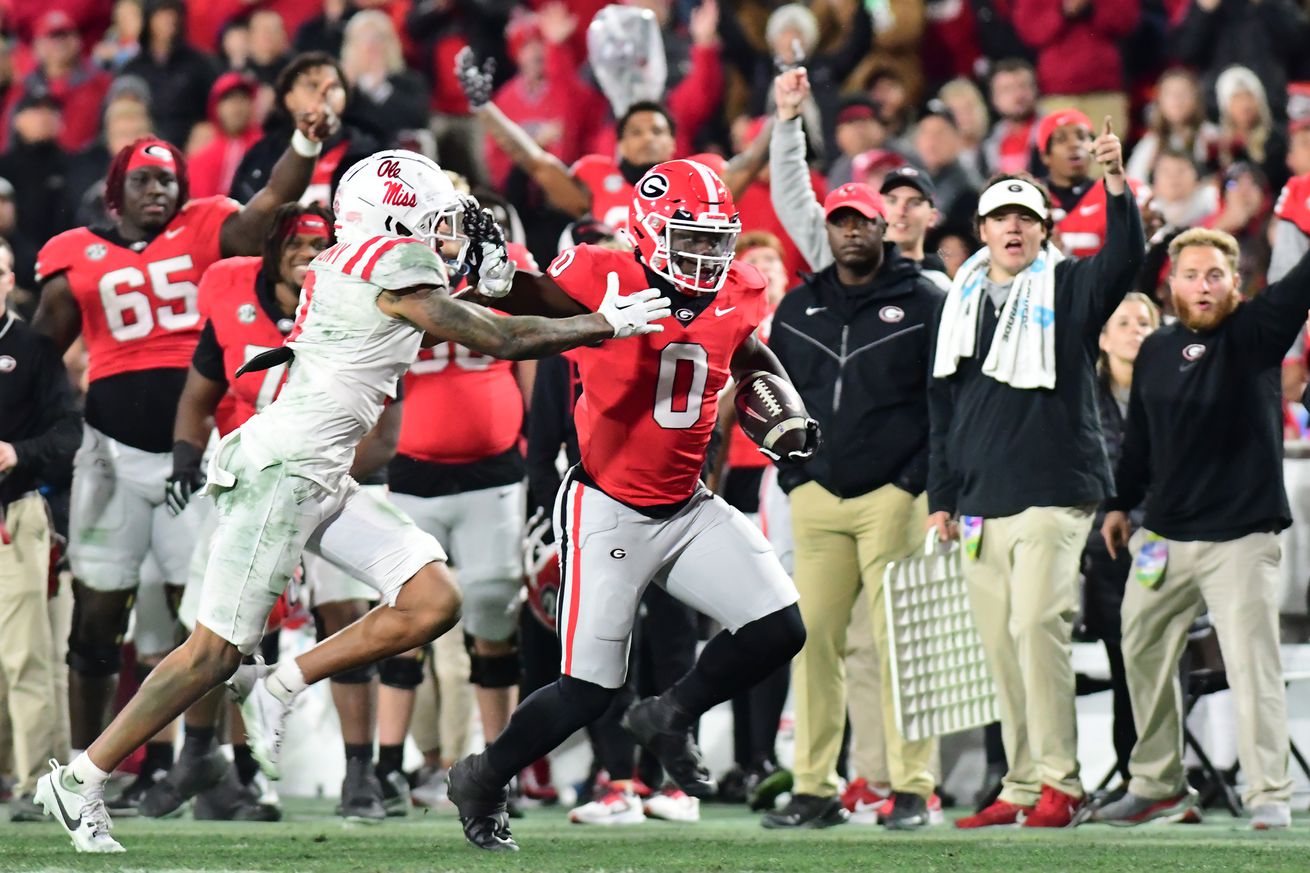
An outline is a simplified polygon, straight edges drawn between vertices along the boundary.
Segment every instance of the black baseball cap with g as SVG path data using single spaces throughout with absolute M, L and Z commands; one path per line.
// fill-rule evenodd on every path
M 917 190 L 931 203 L 935 203 L 935 187 L 927 173 L 912 166 L 903 166 L 887 173 L 880 187 L 880 193 L 884 195 L 897 188 L 904 187 L 910 187 Z

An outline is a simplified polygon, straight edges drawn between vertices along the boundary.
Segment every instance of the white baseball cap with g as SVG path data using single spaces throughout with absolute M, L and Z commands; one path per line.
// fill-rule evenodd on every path
M 979 217 L 984 217 L 1004 207 L 1021 207 L 1031 212 L 1044 221 L 1049 215 L 1043 193 L 1034 185 L 1023 179 L 1006 179 L 997 182 L 986 189 L 980 197 L 977 210 Z

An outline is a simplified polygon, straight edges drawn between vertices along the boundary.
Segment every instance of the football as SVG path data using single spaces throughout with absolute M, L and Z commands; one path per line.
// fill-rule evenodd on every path
M 807 414 L 802 400 L 789 382 L 771 373 L 759 371 L 751 374 L 738 385 L 734 397 L 734 404 L 740 426 L 750 439 L 776 459 L 788 457 L 790 453 L 803 450 L 807 440 Z

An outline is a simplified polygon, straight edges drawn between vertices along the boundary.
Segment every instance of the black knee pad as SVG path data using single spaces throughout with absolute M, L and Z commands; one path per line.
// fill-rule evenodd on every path
M 781 660 L 789 660 L 801 651 L 805 643 L 806 633 L 799 606 L 794 604 L 749 623 L 738 630 L 734 636 L 744 644 L 756 651 L 763 657 L 776 658 L 782 655 Z
M 420 685 L 423 677 L 423 670 L 421 658 L 403 657 L 391 657 L 382 661 L 379 666 L 379 674 L 381 685 L 401 690 L 412 691 Z
M 470 653 L 470 680 L 473 685 L 484 688 L 505 688 L 517 686 L 521 675 L 521 665 L 517 651 L 503 655 L 482 655 L 475 653 Z
M 118 673 L 122 665 L 121 646 L 116 644 L 107 645 L 88 643 L 75 637 L 70 637 L 66 662 L 71 669 L 85 676 L 99 678 L 108 677 Z
M 368 684 L 378 673 L 378 668 L 374 663 L 365 665 L 341 672 L 331 677 L 330 681 L 334 683 L 351 685 L 358 684 Z
M 571 710 L 577 713 L 579 720 L 585 715 L 585 723 L 590 723 L 605 713 L 621 689 L 610 689 L 569 676 L 562 676 L 555 682 L 561 697 Z

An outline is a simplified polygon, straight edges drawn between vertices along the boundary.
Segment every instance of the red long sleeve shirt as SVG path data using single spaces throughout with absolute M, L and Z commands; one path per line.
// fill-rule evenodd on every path
M 1129 34 L 1136 26 L 1140 12 L 1139 0 L 1090 0 L 1084 13 L 1076 18 L 1066 18 L 1060 0 L 1015 0 L 1013 23 L 1020 38 L 1038 52 L 1037 77 L 1042 94 L 1081 94 L 1124 90 L 1121 60 L 1117 40 Z

